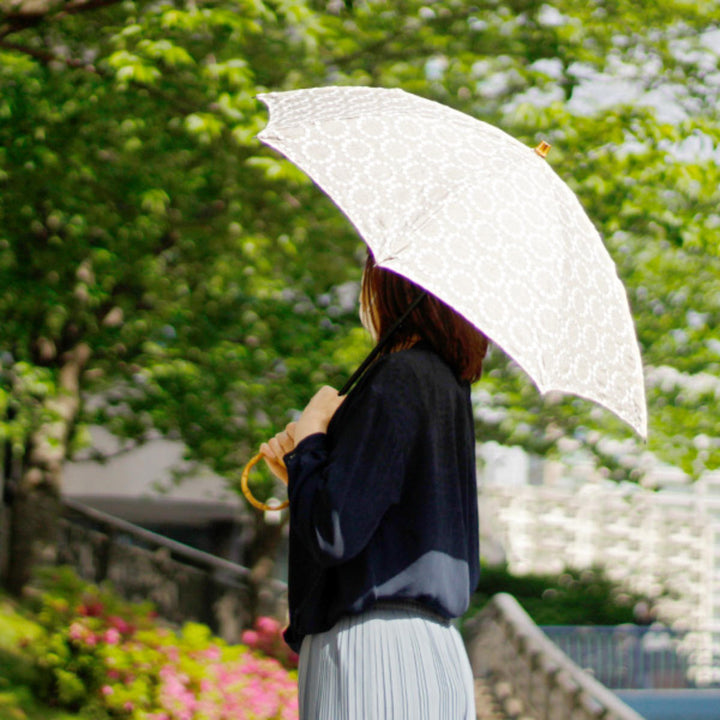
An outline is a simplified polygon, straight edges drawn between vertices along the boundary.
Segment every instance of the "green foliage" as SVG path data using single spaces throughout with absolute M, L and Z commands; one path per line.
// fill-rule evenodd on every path
M 0 645 L 0 677 L 20 685 L 28 685 L 35 681 L 36 675 L 31 663 L 21 655 L 21 651 L 40 636 L 40 631 L 37 625 L 27 618 L 16 612 L 10 601 L 3 597 L 0 601 L 0 637 L 2 641 Z
M 0 718 L 11 720 L 72 720 L 78 716 L 39 703 L 34 695 L 33 688 L 37 686 L 39 678 L 37 669 L 30 655 L 29 648 L 43 636 L 43 629 L 28 613 L 4 596 L 0 596 Z
M 479 586 L 471 601 L 471 607 L 465 618 L 471 617 L 480 610 L 493 595 L 500 592 L 512 594 L 537 625 L 614 625 L 639 622 L 645 618 L 637 616 L 636 608 L 642 607 L 646 608 L 645 619 L 652 613 L 652 601 L 638 594 L 630 592 L 620 585 L 610 580 L 602 568 L 581 570 L 567 569 L 560 575 L 547 575 L 531 574 L 515 576 L 502 567 L 485 567 L 482 571 Z
M 71 421 L 69 431 L 76 434 L 83 423 L 102 423 L 119 435 L 142 440 L 151 429 L 182 436 L 192 454 L 235 482 L 252 449 L 273 430 L 281 428 L 321 381 L 338 381 L 357 358 L 330 360 L 349 315 L 335 301 L 332 286 L 360 274 L 351 257 L 358 243 L 349 228 L 342 231 L 347 245 L 344 262 L 325 236 L 342 223 L 328 204 L 295 227 L 287 218 L 312 195 L 306 179 L 284 162 L 260 149 L 254 137 L 265 121 L 264 110 L 253 96 L 261 89 L 255 75 L 292 66 L 291 58 L 267 60 L 271 45 L 302 52 L 311 17 L 301 1 L 270 5 L 232 1 L 198 8 L 141 2 L 110 3 L 101 11 L 49 14 L 40 19 L 41 29 L 27 28 L 11 13 L 0 26 L 1 164 L 0 221 L 0 311 L 4 319 L 0 337 L 0 434 L 13 439 L 13 455 L 24 458 L 34 429 L 51 420 L 46 399 L 58 395 L 68 351 L 83 341 L 92 349 L 80 389 L 105 401 Z M 53 30 L 47 57 L 39 55 L 45 29 Z M 297 261 L 310 249 L 321 265 Z M 14 37 L 11 50 L 1 43 L 6 32 Z M 64 62 L 68 58 L 93 57 L 88 63 Z

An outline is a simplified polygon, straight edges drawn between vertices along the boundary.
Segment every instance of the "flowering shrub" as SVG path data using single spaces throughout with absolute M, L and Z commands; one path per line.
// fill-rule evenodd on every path
M 36 613 L 45 633 L 28 648 L 39 671 L 38 692 L 47 702 L 78 711 L 94 719 L 125 718 L 136 720 L 298 720 L 296 673 L 285 668 L 279 660 L 261 653 L 264 647 L 290 665 L 293 657 L 275 644 L 280 637 L 280 624 L 263 617 L 256 627 L 257 641 L 252 649 L 244 645 L 229 645 L 213 635 L 205 625 L 189 622 L 178 632 L 162 626 L 156 619 L 150 606 L 123 603 L 108 589 L 87 585 L 73 578 L 67 570 L 54 570 L 44 583 L 53 590 L 43 593 Z

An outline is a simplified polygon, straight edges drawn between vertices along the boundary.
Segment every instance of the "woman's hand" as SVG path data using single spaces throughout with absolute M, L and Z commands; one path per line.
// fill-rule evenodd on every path
M 313 397 L 306 406 L 297 422 L 289 423 L 286 428 L 260 447 L 260 451 L 272 473 L 286 484 L 289 480 L 283 456 L 292 451 L 304 438 L 316 433 L 326 433 L 331 418 L 344 399 L 335 389 L 329 386 L 323 386 Z
M 285 484 L 287 485 L 288 481 L 288 475 L 283 456 L 293 450 L 295 446 L 295 434 L 297 422 L 290 422 L 284 430 L 277 434 L 266 443 L 261 444 L 260 451 L 272 473 Z
M 304 438 L 316 433 L 326 433 L 330 420 L 344 399 L 335 389 L 329 386 L 323 386 L 316 393 L 306 406 L 297 422 L 297 426 L 295 430 L 295 445 L 299 444 Z

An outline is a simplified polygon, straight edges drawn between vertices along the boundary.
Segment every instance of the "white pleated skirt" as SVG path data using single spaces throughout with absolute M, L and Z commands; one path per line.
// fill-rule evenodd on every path
M 476 720 L 472 672 L 462 640 L 457 630 L 449 622 L 423 610 L 397 605 L 382 605 L 360 615 L 344 617 L 328 632 L 306 636 L 302 644 L 299 662 L 299 720 Z

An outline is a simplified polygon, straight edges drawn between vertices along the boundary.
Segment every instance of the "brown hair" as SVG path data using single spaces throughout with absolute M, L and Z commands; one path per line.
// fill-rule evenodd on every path
M 455 311 L 428 291 L 427 295 L 397 330 L 394 337 L 382 354 L 399 350 L 410 346 L 421 339 L 429 343 L 433 348 L 450 366 L 461 380 L 476 382 L 482 375 L 482 363 L 487 351 L 488 341 L 484 334 Z M 403 276 L 376 265 L 372 254 L 368 253 L 361 290 L 361 299 L 378 337 L 382 337 L 393 324 L 406 310 L 423 289 Z

